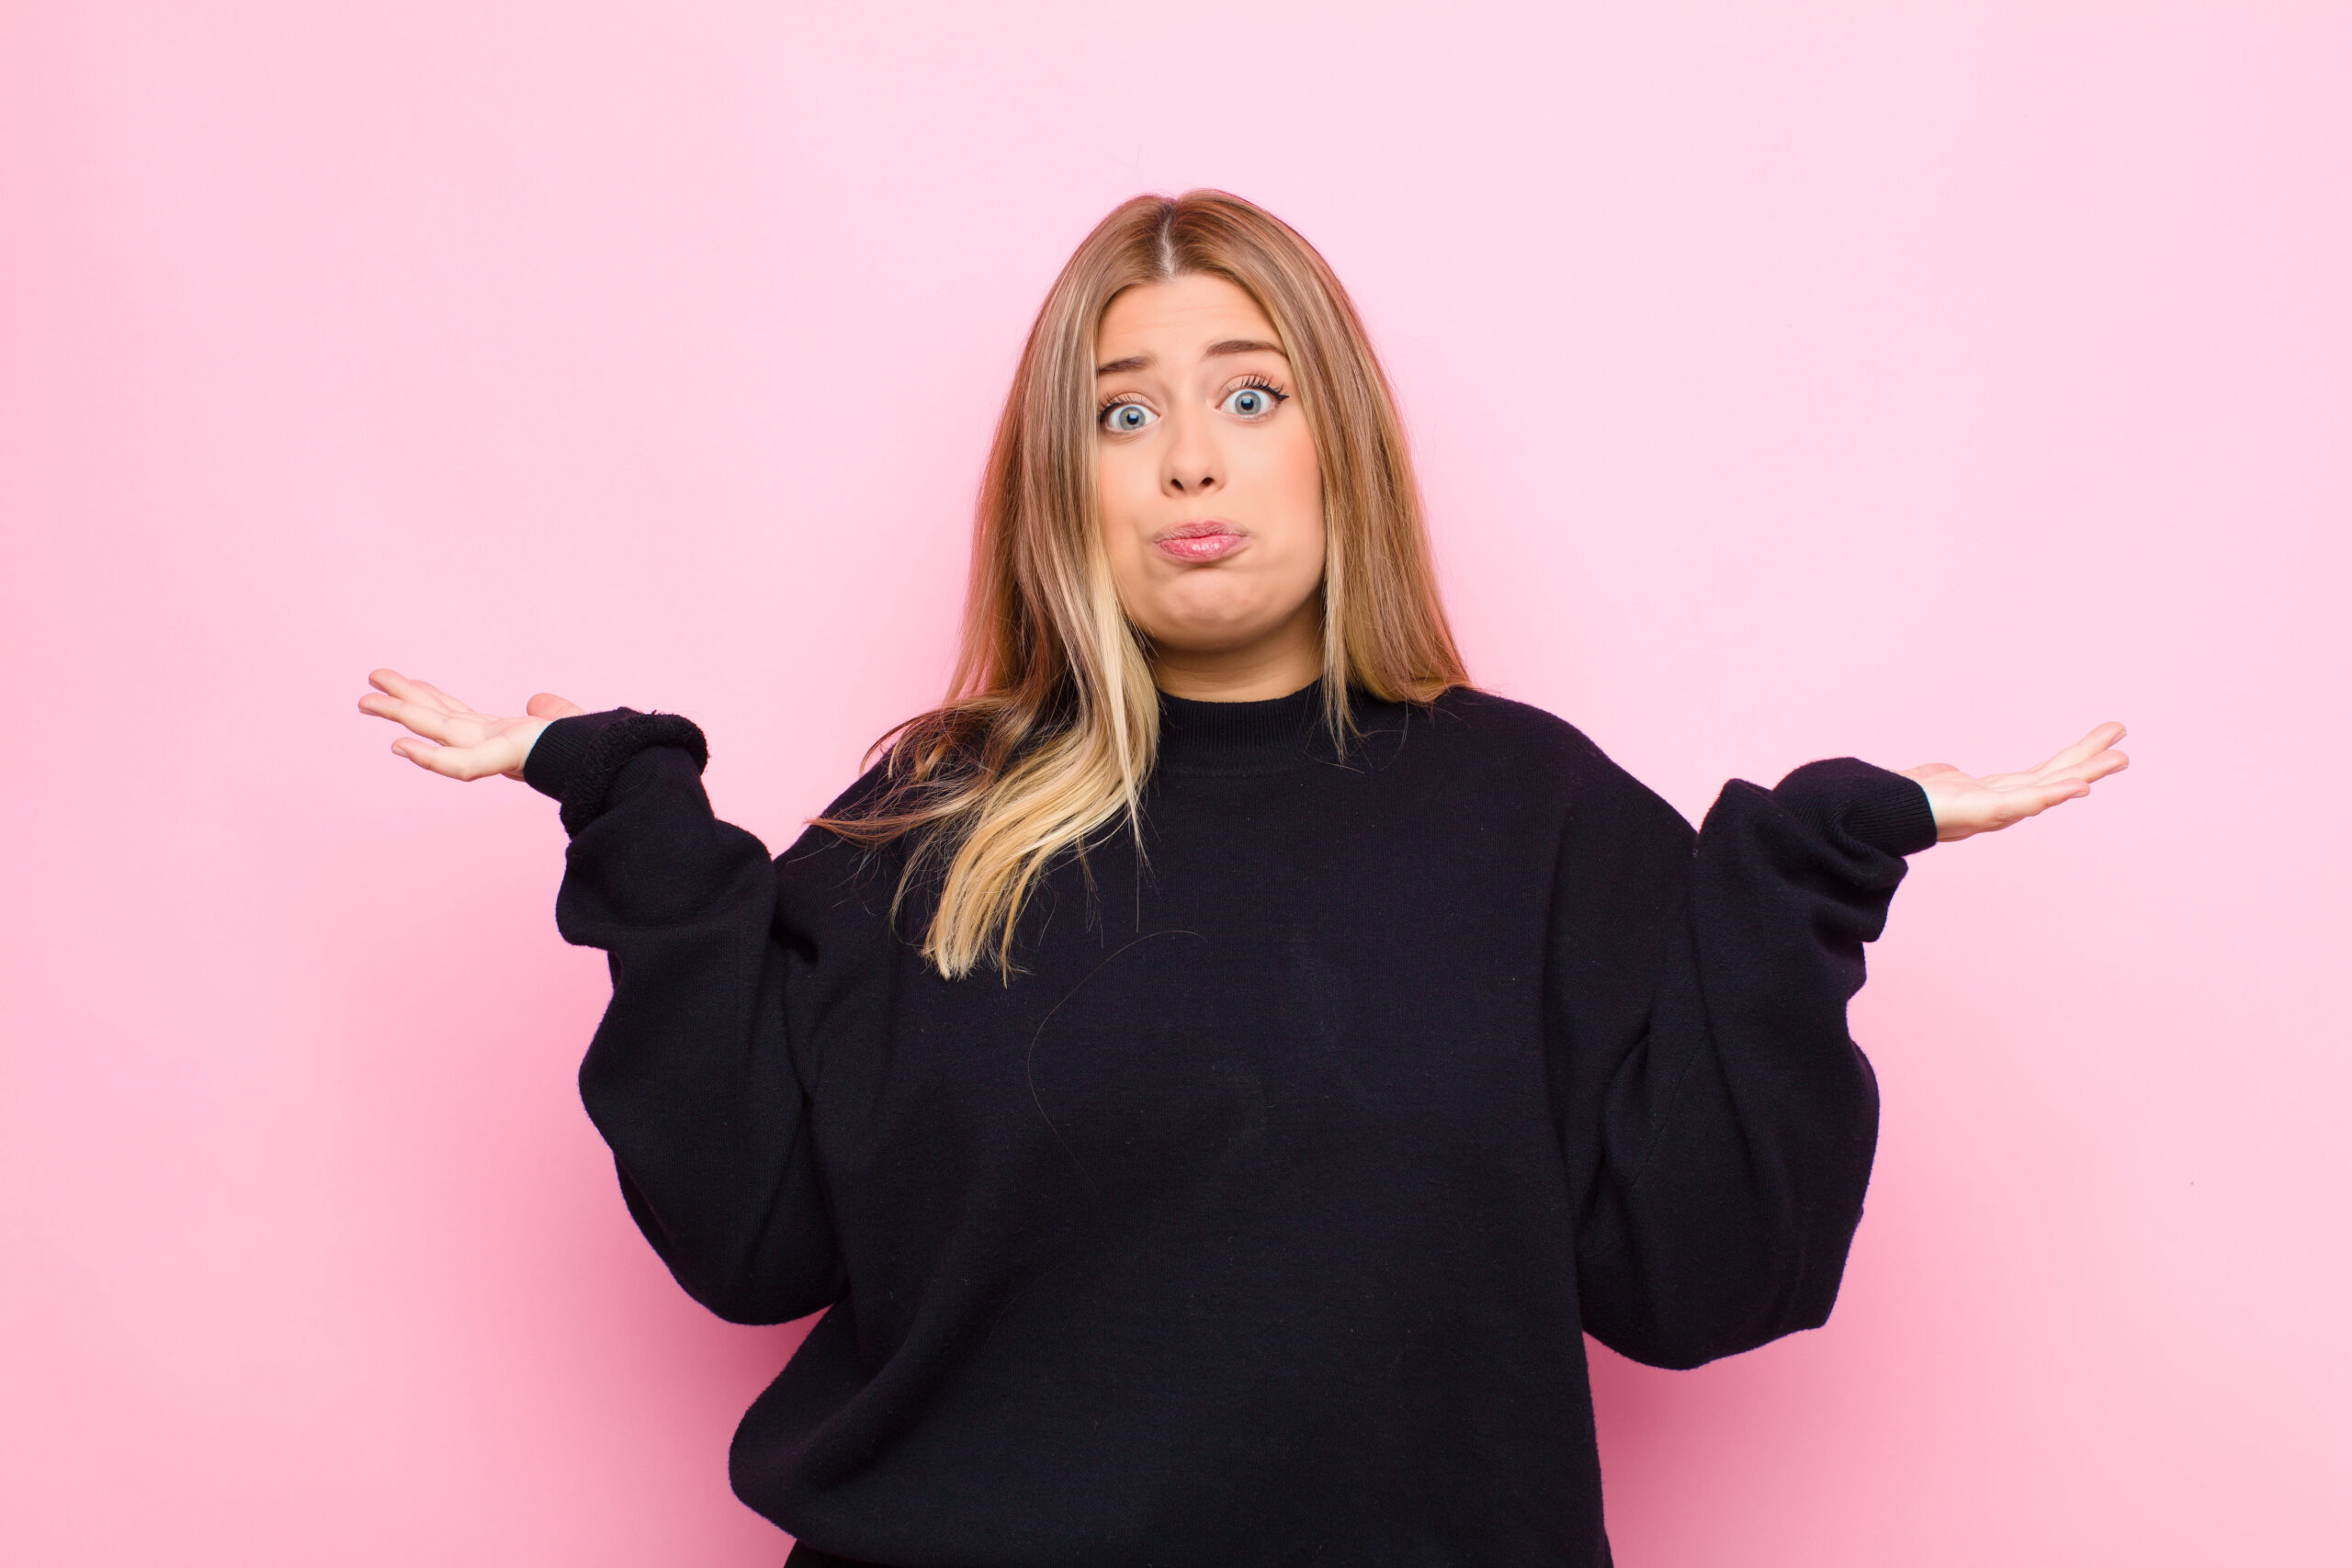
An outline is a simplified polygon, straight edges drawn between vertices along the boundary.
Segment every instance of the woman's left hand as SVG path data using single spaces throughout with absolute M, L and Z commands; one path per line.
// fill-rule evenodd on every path
M 1928 796 L 1940 843 L 2000 829 L 2061 803 L 2088 794 L 2094 781 L 2128 767 L 2128 757 L 2111 748 L 2127 733 L 2122 724 L 2109 721 L 2030 771 L 1976 778 L 1948 763 L 1928 764 L 1902 771 L 1904 775 L 1918 783 Z

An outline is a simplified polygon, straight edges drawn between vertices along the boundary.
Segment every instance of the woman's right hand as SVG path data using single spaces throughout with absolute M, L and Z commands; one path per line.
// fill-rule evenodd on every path
M 360 711 L 397 722 L 413 733 L 394 739 L 391 750 L 417 765 L 447 777 L 469 781 L 496 774 L 521 779 L 524 761 L 541 731 L 554 720 L 587 711 L 561 697 L 543 693 L 530 698 L 525 717 L 481 714 L 434 686 L 386 668 L 371 671 L 368 682 L 376 690 L 358 699 Z

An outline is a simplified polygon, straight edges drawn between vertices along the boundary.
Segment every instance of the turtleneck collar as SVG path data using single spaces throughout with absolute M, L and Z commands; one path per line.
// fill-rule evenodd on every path
M 1322 682 L 1318 680 L 1283 697 L 1252 702 L 1200 701 L 1159 694 L 1159 766 L 1181 773 L 1238 774 L 1278 772 L 1328 758 L 1332 750 L 1324 724 Z

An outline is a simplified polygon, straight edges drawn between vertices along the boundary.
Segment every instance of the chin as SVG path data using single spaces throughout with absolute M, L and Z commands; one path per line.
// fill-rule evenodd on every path
M 1277 630 L 1285 616 L 1272 613 L 1254 596 L 1213 592 L 1182 596 L 1193 602 L 1160 605 L 1145 627 L 1158 643 L 1197 652 L 1227 652 L 1248 646 Z
M 1187 625 L 1168 626 L 1157 631 L 1146 629 L 1153 646 L 1163 652 L 1190 657 L 1217 657 L 1244 651 L 1265 640 L 1272 633 L 1273 626 L 1207 626 Z

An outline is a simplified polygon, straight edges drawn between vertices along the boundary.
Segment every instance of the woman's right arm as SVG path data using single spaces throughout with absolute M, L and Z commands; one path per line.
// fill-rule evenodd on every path
M 363 709 L 399 720 L 439 746 L 428 749 L 402 737 L 402 753 L 447 777 L 518 776 L 559 800 L 571 840 L 556 913 L 566 940 L 607 952 L 614 993 L 581 1068 L 581 1090 L 590 1116 L 613 1149 L 625 1198 L 639 1226 L 686 1292 L 721 1316 L 747 1324 L 787 1321 L 830 1304 L 841 1292 L 838 1252 L 810 1145 L 806 1096 L 785 1036 L 783 985 L 794 959 L 775 932 L 776 868 L 758 838 L 714 817 L 699 777 L 705 754 L 700 732 L 681 717 L 621 710 L 588 715 L 558 698 L 534 698 L 531 722 L 419 708 L 439 693 L 381 671 L 374 683 L 391 700 L 362 699 Z

